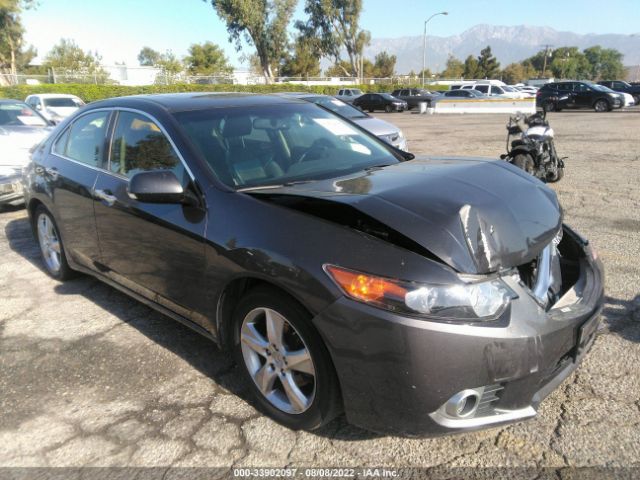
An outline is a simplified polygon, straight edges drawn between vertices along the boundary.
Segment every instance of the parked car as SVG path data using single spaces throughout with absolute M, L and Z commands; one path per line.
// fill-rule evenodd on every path
M 0 99 L 0 208 L 9 205 L 20 205 L 23 201 L 23 188 L 21 180 L 22 169 L 29 163 L 30 149 L 39 143 L 51 130 L 49 122 L 25 103 L 17 100 Z
M 356 98 L 360 97 L 363 93 L 361 90 L 353 88 L 346 88 L 344 89 L 340 89 L 337 94 L 336 98 L 346 103 L 352 104 Z
M 629 94 L 633 96 L 636 105 L 640 104 L 640 85 L 633 85 L 625 81 L 617 80 L 611 80 L 607 81 L 603 81 L 599 82 L 599 84 L 609 88 L 614 91 Z
M 562 222 L 562 212 L 555 192 L 507 162 L 467 158 L 416 159 L 315 104 L 277 96 L 187 93 L 117 98 L 93 103 L 66 120 L 35 150 L 24 177 L 29 216 L 49 275 L 64 281 L 76 270 L 100 279 L 215 340 L 233 354 L 259 409 L 282 424 L 295 429 L 318 429 L 344 410 L 349 422 L 376 431 L 411 434 L 445 434 L 495 426 L 535 416 L 538 404 L 576 368 L 593 341 L 604 297 L 602 264 L 588 243 Z
M 538 88 L 531 86 L 526 86 L 522 85 L 524 86 L 514 86 L 514 89 L 515 88 L 529 97 L 535 97 L 538 90 Z
M 480 91 L 471 89 L 458 89 L 456 90 L 451 90 L 443 92 L 438 97 L 433 100 L 436 101 L 445 98 L 466 98 L 487 99 L 490 97 Z
M 24 101 L 40 113 L 44 117 L 48 120 L 54 123 L 58 123 L 86 104 L 79 97 L 67 94 L 34 94 L 27 97 Z
M 408 109 L 408 104 L 404 101 L 396 98 L 386 93 L 370 93 L 368 94 L 364 94 L 353 101 L 353 105 L 363 110 L 371 112 L 382 110 L 388 113 L 394 112 L 401 112 Z
M 592 82 L 582 81 L 564 81 L 560 82 L 549 83 L 540 88 L 537 94 L 537 105 L 547 111 L 559 111 L 566 108 L 591 108 L 598 112 L 603 112 L 622 107 L 624 103 L 624 99 L 622 95 L 616 93 L 605 87 Z
M 517 99 L 526 98 L 525 94 L 505 85 L 498 85 L 487 83 L 482 83 L 478 82 L 478 83 L 463 85 L 460 89 L 471 89 L 476 90 L 486 95 L 491 96 L 498 96 L 500 97 Z
M 425 103 L 430 106 L 433 99 L 440 95 L 439 93 L 433 92 L 423 89 L 399 89 L 394 91 L 390 94 L 394 97 L 404 101 L 407 103 L 407 109 L 410 110 L 418 107 L 420 103 Z
M 307 93 L 295 93 L 287 95 L 317 104 L 353 122 L 395 147 L 404 151 L 408 151 L 407 141 L 401 129 L 394 125 L 383 120 L 372 117 L 362 111 L 331 96 L 311 94 Z

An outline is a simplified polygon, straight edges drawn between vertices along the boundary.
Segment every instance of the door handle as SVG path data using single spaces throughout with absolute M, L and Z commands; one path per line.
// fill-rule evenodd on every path
M 117 201 L 117 197 L 113 195 L 111 191 L 107 190 L 95 190 L 95 196 L 105 203 L 106 205 L 110 207 L 114 205 Z

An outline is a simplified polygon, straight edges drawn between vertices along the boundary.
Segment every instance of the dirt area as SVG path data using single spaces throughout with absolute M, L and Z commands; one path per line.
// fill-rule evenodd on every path
M 549 115 L 560 155 L 568 157 L 565 179 L 553 187 L 559 194 L 567 222 L 591 240 L 603 259 L 607 273 L 604 325 L 582 367 L 542 404 L 538 417 L 523 423 L 465 435 L 432 439 L 412 439 L 378 436 L 337 421 L 319 432 L 291 432 L 262 416 L 243 400 L 246 391 L 229 359 L 204 338 L 88 276 L 61 285 L 44 274 L 24 210 L 14 209 L 0 213 L 0 448 L 0 467 L 53 466 L 187 466 L 191 467 L 270 466 L 337 466 L 494 467 L 515 466 L 560 468 L 571 466 L 640 467 L 640 170 L 640 110 L 599 114 L 591 112 L 564 112 Z M 467 155 L 496 157 L 505 150 L 507 115 L 424 116 L 405 113 L 377 115 L 402 127 L 414 153 L 433 155 Z

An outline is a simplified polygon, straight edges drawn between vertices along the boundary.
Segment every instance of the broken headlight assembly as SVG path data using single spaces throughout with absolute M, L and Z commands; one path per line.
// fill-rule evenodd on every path
M 325 265 L 324 270 L 349 298 L 394 312 L 445 320 L 472 321 L 487 321 L 496 319 L 505 311 L 511 300 L 518 296 L 501 280 L 496 278 L 480 282 L 450 285 L 437 285 L 416 283 L 376 276 L 331 265 Z

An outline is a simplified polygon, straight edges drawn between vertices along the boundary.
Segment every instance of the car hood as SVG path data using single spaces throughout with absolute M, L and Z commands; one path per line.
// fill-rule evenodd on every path
M 80 108 L 78 107 L 46 107 L 47 111 L 52 113 L 62 118 L 65 118 L 69 116 L 75 112 Z
M 271 197 L 285 195 L 313 198 L 349 206 L 385 225 L 419 245 L 459 272 L 473 274 L 484 274 L 524 264 L 536 258 L 558 233 L 562 224 L 562 212 L 555 193 L 541 182 L 504 161 L 466 158 L 421 158 L 336 179 L 253 191 L 252 195 Z
M 0 152 L 3 152 L 0 156 L 0 165 L 7 166 L 23 166 L 28 162 L 30 149 L 44 139 L 53 130 L 49 127 L 11 126 L 0 126 Z
M 383 135 L 387 135 L 399 132 L 399 128 L 385 121 L 376 118 L 370 117 L 366 117 L 364 118 L 359 118 L 353 119 L 354 122 L 363 128 L 377 136 Z

